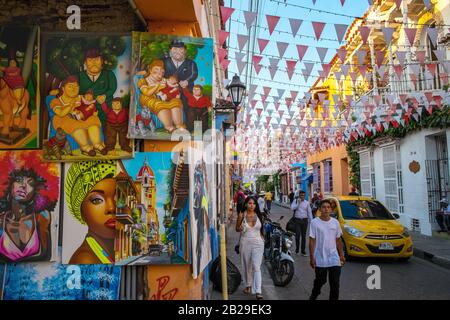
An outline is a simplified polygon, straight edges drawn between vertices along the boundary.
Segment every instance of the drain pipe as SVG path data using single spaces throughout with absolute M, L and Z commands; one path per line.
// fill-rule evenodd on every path
M 148 31 L 148 24 L 144 17 L 143 17 L 141 13 L 137 7 L 134 1 L 135 0 L 128 0 L 128 1 L 134 12 L 138 17 L 142 23 L 143 23 L 146 28 L 146 31 Z

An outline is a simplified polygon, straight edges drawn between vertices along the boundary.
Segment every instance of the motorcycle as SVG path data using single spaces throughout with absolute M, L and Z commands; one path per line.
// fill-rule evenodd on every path
M 294 260 L 292 257 L 290 250 L 293 244 L 293 238 L 295 233 L 283 230 L 279 222 L 284 218 L 281 216 L 278 222 L 274 222 L 267 216 L 264 227 L 265 231 L 265 243 L 264 258 L 270 262 L 272 269 L 271 275 L 275 286 L 281 286 L 283 287 L 290 283 L 294 274 Z

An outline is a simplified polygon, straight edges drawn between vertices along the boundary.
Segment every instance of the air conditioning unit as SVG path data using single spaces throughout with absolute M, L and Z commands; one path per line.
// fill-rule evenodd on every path
M 421 220 L 412 218 L 411 221 L 411 225 L 410 229 L 413 231 L 417 231 L 420 232 L 420 221 Z

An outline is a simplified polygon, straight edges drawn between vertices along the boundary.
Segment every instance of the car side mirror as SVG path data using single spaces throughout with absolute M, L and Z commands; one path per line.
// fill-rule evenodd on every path
M 393 215 L 395 219 L 400 219 L 400 218 L 399 214 L 394 213 Z

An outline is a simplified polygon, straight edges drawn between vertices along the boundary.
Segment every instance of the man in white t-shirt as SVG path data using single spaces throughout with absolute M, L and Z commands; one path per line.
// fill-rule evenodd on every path
M 320 294 L 322 286 L 327 282 L 327 274 L 329 275 L 330 291 L 329 300 L 338 300 L 339 296 L 339 286 L 341 267 L 345 262 L 341 240 L 342 232 L 338 220 L 330 217 L 332 211 L 331 202 L 328 200 L 322 200 L 320 207 L 320 216 L 312 220 L 310 227 L 310 241 L 309 245 L 310 253 L 310 265 L 315 271 L 315 275 L 314 286 L 309 300 L 316 300 Z

